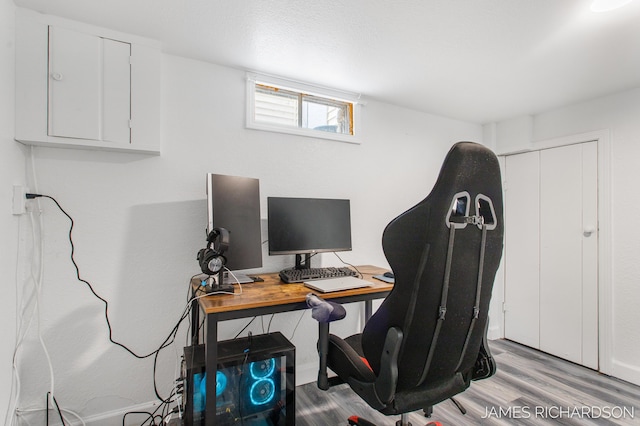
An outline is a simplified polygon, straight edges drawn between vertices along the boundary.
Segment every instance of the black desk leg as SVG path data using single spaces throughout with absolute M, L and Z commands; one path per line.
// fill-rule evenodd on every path
M 198 299 L 195 299 L 196 291 L 192 291 L 191 312 L 191 345 L 199 345 L 199 315 L 200 311 L 199 306 Z
M 218 314 L 206 314 L 205 357 L 206 381 L 206 394 L 205 417 L 205 422 L 206 426 L 213 426 L 216 422 L 216 384 L 217 362 L 217 336 L 218 332 L 217 328 L 218 318 Z
M 367 321 L 368 322 L 372 315 L 372 300 L 366 300 L 365 303 L 365 325 Z

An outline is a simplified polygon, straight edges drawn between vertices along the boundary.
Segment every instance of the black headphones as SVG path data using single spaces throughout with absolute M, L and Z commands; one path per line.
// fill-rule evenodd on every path
M 207 240 L 208 244 L 207 247 L 199 250 L 197 255 L 197 259 L 203 273 L 209 275 L 213 275 L 221 271 L 224 267 L 226 263 L 226 259 L 223 254 L 229 248 L 229 231 L 224 228 L 214 228 L 208 235 Z

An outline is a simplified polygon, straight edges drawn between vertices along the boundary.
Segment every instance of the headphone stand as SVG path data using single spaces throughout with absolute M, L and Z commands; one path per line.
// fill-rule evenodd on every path
M 234 288 L 233 284 L 224 284 L 224 268 L 217 273 L 217 278 L 211 277 L 212 283 L 206 293 L 223 292 L 234 293 Z

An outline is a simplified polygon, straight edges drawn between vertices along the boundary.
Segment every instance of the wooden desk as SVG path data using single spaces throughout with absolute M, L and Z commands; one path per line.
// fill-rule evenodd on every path
M 394 286 L 371 277 L 388 270 L 370 265 L 356 267 L 364 275 L 364 279 L 373 283 L 373 286 L 350 290 L 322 294 L 312 290 L 300 283 L 294 284 L 286 284 L 281 282 L 278 273 L 259 275 L 265 282 L 256 282 L 242 285 L 242 295 L 214 295 L 200 298 L 192 302 L 192 344 L 199 344 L 200 338 L 198 331 L 199 319 L 199 311 L 203 312 L 205 316 L 204 328 L 205 358 L 207 377 L 215 377 L 217 368 L 217 351 L 218 331 L 217 326 L 219 321 L 257 316 L 306 309 L 306 295 L 311 292 L 318 294 L 324 299 L 340 303 L 365 302 L 365 317 L 370 318 L 372 311 L 372 300 L 386 297 Z M 216 395 L 216 380 L 206 380 L 206 413 L 216 413 L 216 399 L 209 396 Z M 206 426 L 215 425 L 215 415 L 205 415 L 205 422 Z M 200 280 L 196 277 L 191 282 L 195 290 L 200 284 Z

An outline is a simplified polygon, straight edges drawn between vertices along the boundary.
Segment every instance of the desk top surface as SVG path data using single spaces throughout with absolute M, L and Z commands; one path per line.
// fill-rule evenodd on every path
M 239 294 L 238 285 L 234 286 L 236 291 L 236 295 L 226 294 L 219 294 L 199 298 L 200 307 L 207 314 L 219 313 L 233 311 L 305 302 L 306 295 L 311 292 L 320 295 L 325 299 L 330 299 L 371 295 L 388 292 L 393 288 L 393 284 L 389 284 L 371 277 L 374 275 L 383 273 L 389 270 L 369 265 L 363 265 L 356 268 L 365 276 L 362 278 L 374 284 L 370 287 L 366 287 L 329 293 L 319 293 L 305 286 L 301 283 L 287 284 L 282 282 L 277 272 L 258 275 L 265 281 L 245 284 L 242 285 L 242 294 Z M 192 285 L 199 285 L 199 278 L 192 279 Z

